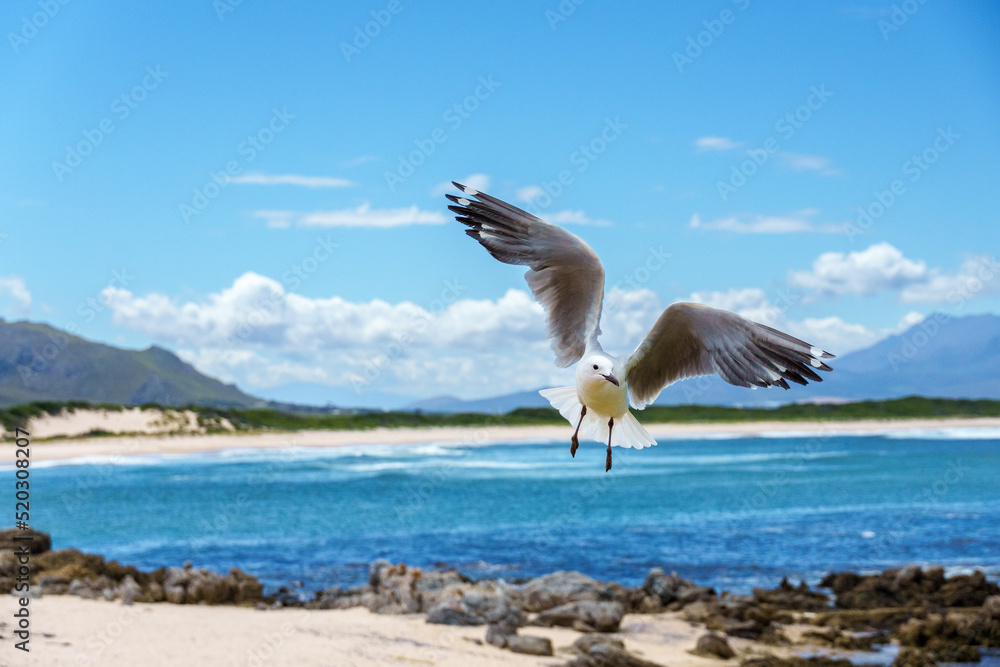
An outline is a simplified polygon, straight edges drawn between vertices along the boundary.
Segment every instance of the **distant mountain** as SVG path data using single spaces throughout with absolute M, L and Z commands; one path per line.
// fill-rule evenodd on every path
M 386 410 L 400 409 L 415 400 L 413 396 L 406 396 L 365 390 L 358 392 L 351 386 L 342 386 L 338 387 L 315 383 L 297 382 L 272 388 L 257 390 L 255 393 L 265 399 L 276 402 L 295 404 L 301 406 L 339 406 Z
M 789 391 L 774 388 L 753 390 L 729 385 L 716 376 L 689 379 L 670 386 L 661 393 L 656 405 L 677 405 L 690 404 L 762 407 L 805 401 L 831 401 L 897 398 L 913 395 L 944 398 L 1000 398 L 1000 317 L 988 314 L 961 317 L 933 314 L 900 335 L 891 336 L 870 347 L 847 354 L 832 360 L 833 372 L 821 374 L 825 381 L 804 387 L 793 384 Z M 444 412 L 507 412 L 518 407 L 544 407 L 549 405 L 535 390 L 473 401 L 444 397 L 411 403 L 408 408 Z
M 81 400 L 96 403 L 140 404 L 150 402 L 172 405 L 194 404 L 224 407 L 247 407 L 264 405 L 264 401 L 245 394 L 234 386 L 203 375 L 169 351 L 155 346 L 140 351 L 122 349 L 86 340 L 41 323 L 4 321 L 0 318 L 0 407 L 45 400 L 58 401 Z

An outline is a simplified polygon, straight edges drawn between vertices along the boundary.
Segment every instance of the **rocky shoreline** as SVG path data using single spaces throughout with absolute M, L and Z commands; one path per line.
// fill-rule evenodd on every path
M 337 609 L 363 607 L 377 614 L 424 614 L 428 623 L 485 627 L 482 641 L 503 650 L 542 656 L 554 656 L 551 640 L 531 635 L 531 627 L 567 627 L 582 633 L 572 646 L 576 657 L 566 664 L 576 667 L 651 667 L 657 665 L 631 653 L 617 633 L 625 615 L 672 613 L 705 630 L 690 652 L 751 667 L 780 667 L 784 665 L 849 665 L 842 652 L 867 651 L 890 642 L 901 646 L 894 666 L 921 667 L 946 662 L 978 662 L 983 648 L 1000 649 L 1000 588 L 981 572 L 945 577 L 944 569 L 909 566 L 875 575 L 831 573 L 816 590 L 784 581 L 776 589 L 754 589 L 752 596 L 721 593 L 655 567 L 637 588 L 596 580 L 578 572 L 558 572 L 517 583 L 495 580 L 473 581 L 454 570 L 426 570 L 381 560 L 371 564 L 367 585 L 349 588 L 331 587 L 304 601 L 285 588 L 269 596 L 254 576 L 235 569 L 225 575 L 187 565 L 146 572 L 73 549 L 52 551 L 50 536 L 35 532 L 31 547 L 31 582 L 34 595 L 69 595 L 124 603 L 223 604 L 276 608 Z M 0 589 L 13 590 L 18 566 L 14 552 L 13 531 L 0 531 Z M 836 657 L 796 658 L 796 653 L 821 646 Z M 748 640 L 734 649 L 730 639 Z

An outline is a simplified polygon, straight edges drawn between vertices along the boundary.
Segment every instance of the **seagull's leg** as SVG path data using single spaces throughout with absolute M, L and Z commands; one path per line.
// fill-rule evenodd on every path
M 610 470 L 612 466 L 612 460 L 611 437 L 612 433 L 614 424 L 614 418 L 612 417 L 609 422 L 609 437 L 607 450 L 606 465 L 606 472 Z
M 580 428 L 582 424 L 582 421 L 587 412 L 587 407 L 584 405 L 582 408 L 581 416 L 575 431 L 571 439 L 571 457 L 575 457 L 575 453 L 577 450 L 579 444 L 578 439 L 578 433 Z

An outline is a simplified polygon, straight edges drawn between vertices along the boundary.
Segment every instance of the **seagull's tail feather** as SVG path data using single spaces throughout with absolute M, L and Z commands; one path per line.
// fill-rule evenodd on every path
M 579 400 L 576 388 L 572 387 L 561 387 L 542 390 L 539 391 L 540 395 L 547 399 L 554 408 L 575 427 L 579 420 L 582 409 L 582 405 Z
M 615 420 L 615 426 L 612 434 L 612 446 L 640 449 L 658 444 L 632 414 L 627 410 L 624 416 Z M 543 390 L 539 392 L 575 428 L 580 419 L 582 407 L 575 387 L 561 387 Z M 581 424 L 580 435 L 586 439 L 607 443 L 609 435 L 608 419 L 598 416 L 594 411 L 588 411 Z
M 650 446 L 654 446 L 658 443 L 646 430 L 630 411 L 626 411 L 624 417 L 616 421 L 613 435 L 612 444 L 618 446 L 629 448 L 641 449 Z

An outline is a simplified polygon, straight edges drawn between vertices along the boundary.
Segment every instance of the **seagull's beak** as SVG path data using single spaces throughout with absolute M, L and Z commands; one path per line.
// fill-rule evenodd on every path
M 612 383 L 616 386 L 620 386 L 618 379 L 612 374 L 603 375 L 603 377 L 608 381 Z

